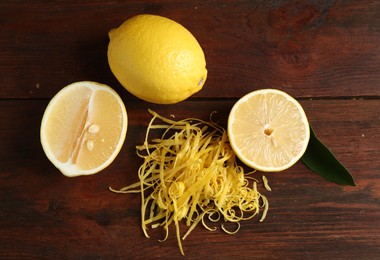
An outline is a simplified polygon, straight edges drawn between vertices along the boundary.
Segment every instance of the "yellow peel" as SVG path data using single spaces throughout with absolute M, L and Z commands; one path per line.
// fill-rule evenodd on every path
M 206 229 L 213 231 L 217 228 L 207 227 L 205 216 L 210 222 L 225 221 L 237 223 L 237 230 L 229 231 L 222 226 L 222 230 L 229 234 L 238 232 L 241 220 L 251 219 L 258 214 L 263 207 L 265 211 L 261 220 L 263 220 L 268 209 L 267 199 L 257 190 L 256 180 L 251 182 L 247 179 L 249 173 L 245 173 L 242 167 L 237 165 L 235 154 L 230 146 L 226 130 L 218 125 L 193 118 L 178 121 L 174 121 L 161 116 L 150 110 L 153 117 L 148 126 L 145 140 L 143 146 L 137 146 L 137 154 L 144 159 L 138 173 L 140 181 L 121 189 L 121 193 L 134 192 L 140 192 L 142 201 L 141 207 L 142 227 L 144 233 L 148 238 L 147 225 L 157 227 L 162 225 L 166 231 L 165 241 L 168 235 L 168 227 L 174 222 L 179 247 L 182 254 L 184 253 L 181 241 L 179 221 L 184 220 L 189 228 L 182 238 L 183 241 L 201 221 Z M 162 130 L 164 134 L 149 141 L 152 130 Z M 156 120 L 162 121 L 155 125 Z

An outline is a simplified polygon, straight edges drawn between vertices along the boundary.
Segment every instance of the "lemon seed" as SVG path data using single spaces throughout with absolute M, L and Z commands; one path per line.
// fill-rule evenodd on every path
M 86 145 L 87 149 L 90 151 L 92 151 L 94 146 L 94 144 L 93 140 L 87 140 Z
M 100 129 L 100 126 L 96 124 L 93 124 L 89 126 L 88 131 L 89 133 L 94 134 L 98 133 Z

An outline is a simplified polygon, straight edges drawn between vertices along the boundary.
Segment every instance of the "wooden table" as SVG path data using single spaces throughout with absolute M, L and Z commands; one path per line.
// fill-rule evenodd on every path
M 380 259 L 380 14 L 380 1 L 312 1 L 156 1 L 0 1 L 0 8 L 0 237 L 0 258 L 67 258 L 72 259 L 181 258 L 173 228 L 166 242 L 159 242 L 165 232 L 158 229 L 148 231 L 152 238 L 145 238 L 140 227 L 140 196 L 114 194 L 107 187 L 120 187 L 137 181 L 137 170 L 142 161 L 135 154 L 135 146 L 142 143 L 149 120 L 148 107 L 165 116 L 174 115 L 178 118 L 195 117 L 207 120 L 212 111 L 217 111 L 216 119 L 225 127 L 229 111 L 238 98 L 253 90 L 270 87 L 284 90 L 299 100 L 318 136 L 355 177 L 357 187 L 334 185 L 313 173 L 300 162 L 282 173 L 266 173 L 272 192 L 262 191 L 268 198 L 270 207 L 266 220 L 261 223 L 256 219 L 242 222 L 240 231 L 234 235 L 225 234 L 220 228 L 213 233 L 199 225 L 183 243 L 187 258 L 327 259 Z M 110 71 L 107 60 L 108 31 L 129 17 L 143 13 L 157 14 L 174 19 L 189 29 L 199 41 L 205 52 L 209 74 L 204 89 L 185 101 L 174 105 L 155 105 L 136 99 L 120 86 Z M 40 122 L 45 108 L 52 96 L 67 84 L 83 80 L 93 80 L 110 85 L 120 94 L 128 110 L 129 126 L 126 141 L 117 159 L 102 172 L 93 176 L 73 178 L 64 177 L 46 158 L 40 145 L 39 134 Z M 258 179 L 264 173 L 256 172 Z

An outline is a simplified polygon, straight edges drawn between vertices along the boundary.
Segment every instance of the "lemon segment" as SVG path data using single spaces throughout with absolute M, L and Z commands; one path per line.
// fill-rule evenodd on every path
M 310 136 L 310 130 L 308 121 L 305 113 L 302 107 L 293 97 L 282 91 L 274 89 L 262 89 L 250 93 L 240 99 L 233 107 L 230 113 L 228 121 L 228 132 L 231 146 L 241 161 L 253 168 L 262 171 L 281 171 L 287 169 L 298 161 L 304 153 L 307 147 Z
M 124 142 L 127 129 L 127 113 L 124 105 L 121 99 L 115 91 L 109 87 L 95 82 L 84 81 L 71 84 L 67 86 L 57 93 L 49 103 L 43 116 L 40 132 L 41 143 L 45 153 L 48 158 L 64 175 L 72 177 L 82 175 L 87 175 L 96 173 L 108 166 L 115 158 L 119 152 Z
M 205 57 L 202 49 L 195 37 L 184 27 L 178 23 L 162 16 L 143 14 L 128 19 L 117 28 L 112 29 L 109 33 L 110 42 L 108 48 L 108 61 L 111 70 L 120 83 L 131 93 L 139 98 L 149 102 L 161 104 L 170 104 L 179 102 L 186 99 L 195 93 L 201 90 L 207 78 L 207 73 Z

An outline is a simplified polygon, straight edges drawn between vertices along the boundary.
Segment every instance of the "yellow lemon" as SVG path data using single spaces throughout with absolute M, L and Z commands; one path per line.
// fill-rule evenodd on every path
M 202 48 L 194 37 L 188 30 L 178 23 L 165 17 L 154 15 L 143 14 L 131 18 L 125 21 L 120 27 L 113 29 L 109 32 L 108 60 L 111 70 L 120 83 L 131 93 L 139 98 L 149 102 L 161 104 L 172 104 L 186 99 L 193 94 L 201 90 L 206 80 L 207 76 L 205 57 Z
M 228 133 L 231 146 L 239 158 L 247 165 L 255 169 L 263 171 L 281 171 L 287 169 L 298 161 L 304 153 L 307 147 L 310 136 L 310 130 L 308 121 L 305 112 L 299 103 L 292 97 L 283 91 L 272 89 L 262 89 L 250 93 L 243 97 L 233 106 L 228 119 Z
M 95 82 L 84 81 L 74 83 L 65 87 L 56 94 L 49 103 L 43 115 L 40 132 L 41 143 L 44 151 L 49 160 L 65 175 L 70 177 L 82 175 L 88 175 L 96 173 L 108 166 L 115 158 L 119 152 L 124 142 L 127 130 L 127 113 L 124 105 L 121 99 L 115 91 L 109 87 Z

